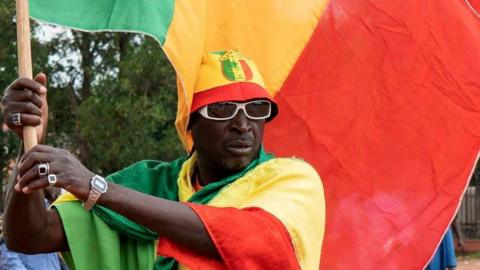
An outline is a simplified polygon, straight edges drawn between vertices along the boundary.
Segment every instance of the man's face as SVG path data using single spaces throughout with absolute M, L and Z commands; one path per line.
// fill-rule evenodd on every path
M 200 163 L 212 170 L 220 170 L 225 173 L 239 171 L 245 168 L 252 160 L 256 158 L 263 139 L 264 125 L 266 120 L 252 120 L 247 117 L 241 109 L 235 117 L 229 120 L 220 121 L 207 119 L 197 113 L 193 113 L 191 121 L 191 130 L 194 144 L 198 157 Z

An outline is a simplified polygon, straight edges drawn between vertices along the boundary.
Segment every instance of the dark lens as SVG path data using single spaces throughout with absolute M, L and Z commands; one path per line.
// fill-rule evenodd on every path
M 219 102 L 219 103 L 210 104 L 207 106 L 207 110 L 208 114 L 210 117 L 221 118 L 226 118 L 230 117 L 235 113 L 237 106 L 236 104 L 232 103 L 223 102 Z
M 266 101 L 254 101 L 249 103 L 245 106 L 247 113 L 250 117 L 267 117 L 270 113 L 271 106 L 270 102 Z

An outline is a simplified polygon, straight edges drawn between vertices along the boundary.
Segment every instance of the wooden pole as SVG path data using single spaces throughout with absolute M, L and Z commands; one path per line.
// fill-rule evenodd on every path
M 30 32 L 29 9 L 29 0 L 16 0 L 17 22 L 17 35 L 18 57 L 18 64 L 19 76 L 24 78 L 33 79 L 32 70 L 31 49 Z M 29 150 L 37 144 L 37 136 L 35 127 L 25 126 L 23 129 L 23 134 L 24 146 L 25 152 Z

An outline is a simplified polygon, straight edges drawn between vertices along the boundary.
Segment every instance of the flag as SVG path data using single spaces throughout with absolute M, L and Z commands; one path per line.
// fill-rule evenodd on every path
M 187 149 L 192 146 L 186 129 L 194 84 L 202 55 L 209 51 L 231 49 L 240 51 L 254 60 L 262 73 L 268 91 L 275 96 L 280 108 L 280 115 L 266 127 L 265 146 L 278 155 L 302 157 L 316 167 L 323 179 L 327 208 L 326 231 L 321 260 L 321 269 L 420 269 L 428 263 L 453 217 L 477 159 L 480 143 L 480 23 L 478 0 L 326 0 L 282 1 L 226 0 L 158 1 L 30 0 L 32 18 L 89 31 L 127 31 L 145 33 L 157 39 L 177 73 L 179 103 L 176 124 L 179 135 Z

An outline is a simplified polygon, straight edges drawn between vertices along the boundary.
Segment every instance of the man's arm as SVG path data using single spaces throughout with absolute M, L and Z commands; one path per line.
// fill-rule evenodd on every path
M 17 177 L 17 167 L 13 172 L 7 188 L 4 219 L 4 234 L 8 246 L 13 250 L 30 253 L 40 251 L 66 250 L 67 246 L 60 219 L 56 210 L 47 210 L 45 209 L 43 192 L 41 190 L 28 195 L 14 190 Z M 23 127 L 15 125 L 11 120 L 12 115 L 16 113 L 21 113 L 21 121 L 22 125 L 27 125 L 36 126 L 38 140 L 41 144 L 45 139 L 48 120 L 48 110 L 46 82 L 46 78 L 45 74 L 41 73 L 36 75 L 34 80 L 30 80 L 25 78 L 19 78 L 6 88 L 1 101 L 3 113 L 8 127 L 14 131 L 22 139 L 22 135 Z M 18 155 L 22 155 L 23 145 Z M 28 242 L 24 240 L 28 238 Z
M 158 233 L 161 237 L 165 237 L 172 241 L 189 248 L 193 252 L 214 259 L 219 259 L 220 256 L 202 222 L 195 212 L 185 204 L 148 195 L 109 182 L 108 191 L 100 197 L 98 204 L 106 207 Z
M 190 248 L 194 252 L 212 258 L 219 258 L 218 253 L 200 219 L 187 205 L 151 196 L 110 183 L 108 192 L 99 199 L 98 204 L 109 208 L 173 241 Z M 5 215 L 5 237 L 9 248 L 16 251 L 26 253 L 41 253 L 63 251 L 69 250 L 64 230 L 58 212 L 54 209 L 48 210 L 44 209 L 43 196 L 39 190 L 27 195 L 14 190 Z
M 86 201 L 90 191 L 90 181 L 94 174 L 82 165 L 75 157 L 65 150 L 42 145 L 37 145 L 23 156 L 20 162 L 19 169 L 20 177 L 15 188 L 16 192 L 9 202 L 9 209 L 13 209 L 23 212 L 19 218 L 10 210 L 9 215 L 9 237 L 15 237 L 16 240 L 32 242 L 33 246 L 28 252 L 37 252 L 58 251 L 66 248 L 64 231 L 57 213 L 40 209 L 40 201 L 43 197 L 39 195 L 38 191 L 48 186 L 48 182 L 46 176 L 38 178 L 38 164 L 49 163 L 50 173 L 57 176 L 56 186 L 71 192 L 77 198 L 82 201 Z M 142 225 L 177 243 L 188 246 L 190 250 L 204 256 L 212 258 L 219 258 L 218 253 L 199 217 L 187 205 L 177 202 L 167 200 L 148 195 L 110 183 L 107 192 L 102 195 L 97 203 L 113 210 L 133 221 Z M 42 211 L 47 214 L 40 216 L 42 225 L 37 226 L 31 225 L 24 228 L 19 224 L 19 229 L 11 229 L 13 222 L 20 220 L 29 222 L 33 221 L 32 215 L 37 211 Z M 30 239 L 26 234 L 31 234 L 41 232 L 40 241 Z M 56 244 L 42 246 L 41 242 L 48 240 Z M 26 248 L 32 244 L 23 245 L 15 240 L 14 244 Z M 49 228 L 42 230 L 42 226 Z M 21 201 L 26 198 L 30 201 Z M 20 194 L 18 191 L 28 194 Z M 15 221 L 11 220 L 15 216 Z
M 9 185 L 8 195 L 8 199 L 5 210 L 3 223 L 4 237 L 8 248 L 13 251 L 25 253 L 43 253 L 68 250 L 68 246 L 65 235 L 58 212 L 54 209 L 46 209 L 42 190 L 37 191 L 30 194 L 25 194 L 14 190 L 14 185 Z M 17 170 L 14 170 L 11 182 L 16 180 Z

